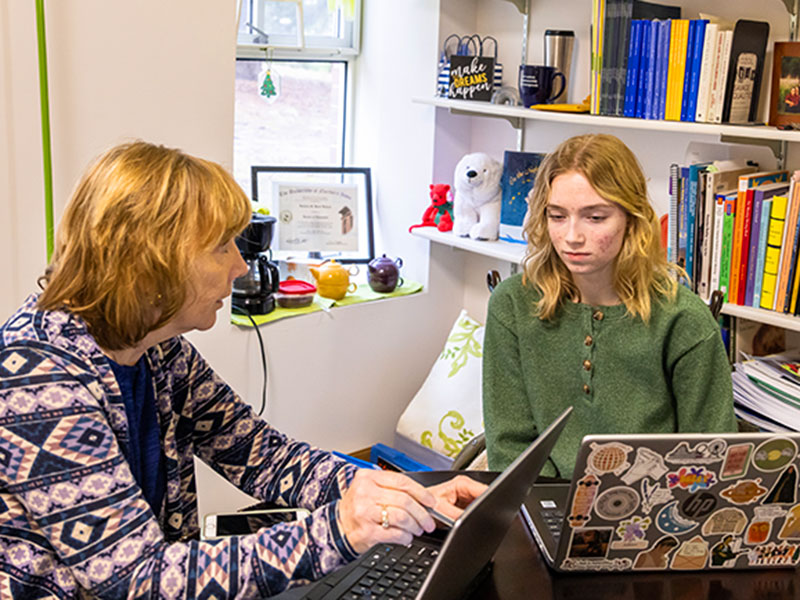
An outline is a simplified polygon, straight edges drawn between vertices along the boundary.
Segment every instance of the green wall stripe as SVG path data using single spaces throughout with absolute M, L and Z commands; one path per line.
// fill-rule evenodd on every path
M 48 263 L 52 255 L 54 247 L 54 223 L 52 173 L 52 161 L 50 139 L 49 99 L 45 28 L 44 15 L 44 0 L 36 0 L 36 8 L 40 94 L 41 122 L 44 180 L 45 217 L 47 257 Z

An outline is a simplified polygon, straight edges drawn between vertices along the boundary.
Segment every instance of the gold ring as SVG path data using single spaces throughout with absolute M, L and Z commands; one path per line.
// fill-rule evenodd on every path
M 389 523 L 388 510 L 387 506 L 383 505 L 381 507 L 381 528 L 388 529 L 390 525 Z

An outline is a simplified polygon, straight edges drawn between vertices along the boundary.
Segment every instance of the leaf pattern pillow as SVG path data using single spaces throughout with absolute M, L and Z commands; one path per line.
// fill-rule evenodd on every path
M 397 432 L 409 439 L 451 458 L 455 457 L 466 442 L 483 431 L 481 389 L 482 352 L 484 332 L 484 326 L 469 316 L 466 310 L 462 310 L 451 329 L 442 352 L 434 364 L 427 378 L 398 421 Z

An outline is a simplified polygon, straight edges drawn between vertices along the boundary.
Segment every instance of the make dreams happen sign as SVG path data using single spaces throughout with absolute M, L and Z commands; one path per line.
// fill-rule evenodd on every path
M 450 81 L 448 98 L 455 99 L 490 101 L 493 89 L 494 58 L 477 56 L 451 56 L 450 61 Z

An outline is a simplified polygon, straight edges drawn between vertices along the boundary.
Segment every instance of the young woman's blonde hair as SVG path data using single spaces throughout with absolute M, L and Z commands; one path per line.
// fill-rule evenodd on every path
M 138 141 L 112 148 L 96 160 L 77 185 L 61 219 L 53 258 L 39 282 L 45 286 L 37 304 L 44 310 L 64 309 L 83 318 L 100 347 L 111 350 L 132 347 L 151 331 L 167 323 L 186 302 L 193 259 L 200 253 L 229 241 L 249 223 L 252 211 L 250 202 L 233 178 L 218 164 L 187 155 L 176 149 Z
M 627 223 L 623 244 L 614 264 L 614 289 L 629 313 L 648 322 L 651 312 L 651 302 L 657 298 L 674 299 L 678 285 L 671 273 L 680 269 L 666 260 L 661 247 L 659 222 L 648 198 L 645 178 L 636 157 L 624 143 L 614 136 L 603 134 L 590 134 L 573 137 L 563 142 L 541 163 L 533 189 L 529 195 L 529 213 L 524 228 L 529 243 L 523 260 L 524 278 L 540 290 L 542 295 L 536 307 L 536 315 L 543 319 L 552 320 L 562 303 L 580 299 L 580 294 L 570 272 L 555 250 L 549 236 L 546 211 L 554 179 L 560 175 L 571 172 L 581 173 L 601 197 L 620 206 L 627 214 Z

